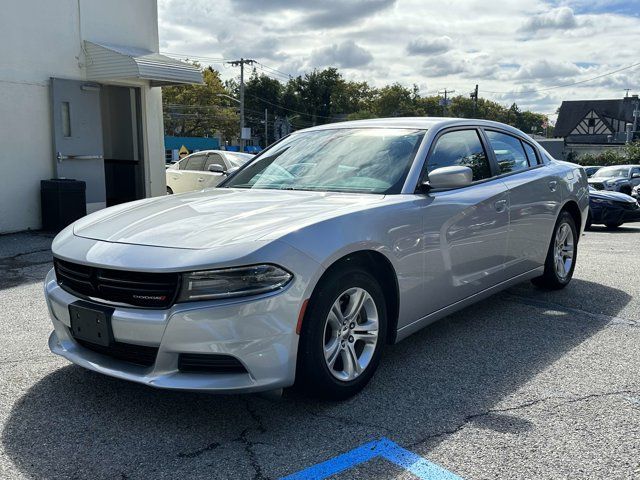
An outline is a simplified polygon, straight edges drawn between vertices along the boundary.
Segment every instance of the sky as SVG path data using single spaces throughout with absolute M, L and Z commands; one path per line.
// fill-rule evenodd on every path
M 368 82 L 376 87 L 396 82 L 407 86 L 418 85 L 421 95 L 432 95 L 446 88 L 467 96 L 479 84 L 480 96 L 508 105 L 515 102 L 522 108 L 553 115 L 563 100 L 621 98 L 629 87 L 631 94 L 640 93 L 640 65 L 581 84 L 560 88 L 553 87 L 584 81 L 640 62 L 640 0 L 568 0 L 552 1 L 460 0 L 456 1 L 410 0 L 158 0 L 160 51 L 174 56 L 194 59 L 219 70 L 224 79 L 239 75 L 239 69 L 223 62 L 243 57 L 258 60 L 258 71 L 283 81 L 314 69 L 336 66 L 347 79 Z

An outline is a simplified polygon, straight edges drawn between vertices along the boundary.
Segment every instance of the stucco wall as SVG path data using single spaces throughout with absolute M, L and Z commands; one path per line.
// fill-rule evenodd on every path
M 40 180 L 52 177 L 54 169 L 51 134 L 49 79 L 55 77 L 85 80 L 81 39 L 158 50 L 157 13 L 156 0 L 112 0 L 106 1 L 84 0 L 22 0 L 18 2 L 7 2 L 3 7 L 0 41 L 3 56 L 0 65 L 0 168 L 0 233 L 40 228 Z M 143 122 L 146 160 L 151 160 L 151 164 L 144 167 L 147 172 L 147 195 L 164 193 L 164 156 L 160 88 L 149 89 L 145 82 L 141 82 L 143 98 Z

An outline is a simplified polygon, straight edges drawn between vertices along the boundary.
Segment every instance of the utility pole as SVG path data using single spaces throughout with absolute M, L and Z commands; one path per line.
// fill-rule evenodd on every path
M 477 114 L 478 96 L 478 84 L 476 84 L 475 87 L 474 92 L 473 90 L 470 94 L 470 98 L 474 99 L 473 100 L 473 114 L 474 118 L 475 118 Z
M 265 125 L 265 143 L 264 147 L 266 148 L 268 145 L 268 112 L 266 107 L 265 109 L 265 121 L 264 119 Z
M 442 113 L 443 117 L 446 116 L 446 112 L 448 104 L 448 97 L 447 97 L 449 93 L 455 93 L 455 90 L 447 90 L 446 88 L 442 91 L 438 91 L 438 94 L 444 94 L 444 98 L 442 106 Z
M 240 150 L 244 151 L 245 142 L 243 138 L 243 131 L 245 126 L 244 105 L 244 64 L 254 65 L 255 60 L 242 58 L 238 60 L 226 62 L 233 66 L 240 66 L 240 131 Z

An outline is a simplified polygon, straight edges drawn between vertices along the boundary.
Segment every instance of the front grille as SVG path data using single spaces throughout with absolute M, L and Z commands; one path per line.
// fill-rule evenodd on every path
M 590 185 L 594 188 L 598 190 L 604 190 L 605 188 L 603 183 L 591 183 Z
M 117 342 L 108 347 L 87 342 L 79 339 L 75 339 L 81 346 L 89 350 L 120 360 L 134 364 L 148 367 L 154 364 L 158 352 L 158 348 L 132 344 Z
M 154 308 L 167 308 L 173 304 L 176 298 L 180 282 L 180 275 L 176 273 L 149 273 L 97 268 L 61 260 L 55 258 L 54 266 L 58 283 L 65 290 L 73 294 L 141 307 Z
M 636 201 L 635 203 L 629 202 L 621 202 L 622 206 L 625 210 L 636 210 L 640 207 Z
M 184 353 L 179 355 L 178 367 L 181 372 L 200 373 L 247 373 L 247 371 L 240 361 L 234 357 L 222 354 L 188 354 Z

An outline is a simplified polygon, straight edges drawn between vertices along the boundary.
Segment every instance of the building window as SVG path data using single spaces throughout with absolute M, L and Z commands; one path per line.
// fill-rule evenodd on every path
M 591 127 L 595 127 L 595 118 L 592 118 L 588 119 L 588 126 Z

